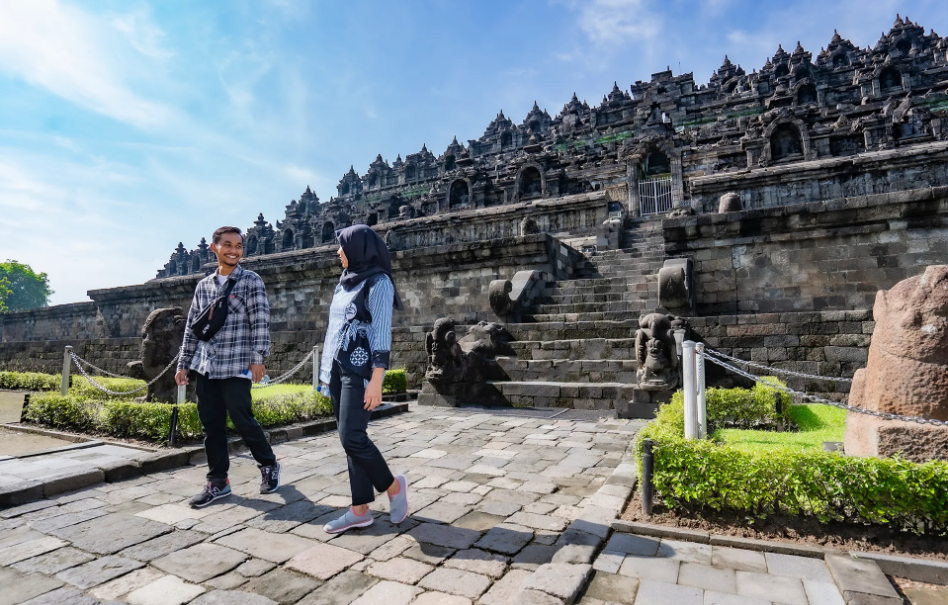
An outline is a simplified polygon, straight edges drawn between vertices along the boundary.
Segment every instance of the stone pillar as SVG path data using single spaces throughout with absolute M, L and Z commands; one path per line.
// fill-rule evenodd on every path
M 636 217 L 640 216 L 640 205 L 638 185 L 638 162 L 630 160 L 627 165 L 627 178 L 629 198 L 628 212 L 630 217 Z

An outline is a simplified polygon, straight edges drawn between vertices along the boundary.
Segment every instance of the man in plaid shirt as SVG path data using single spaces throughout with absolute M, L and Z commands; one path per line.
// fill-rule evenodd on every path
M 264 283 L 256 273 L 243 269 L 239 264 L 243 251 L 243 236 L 237 227 L 221 227 L 214 232 L 210 249 L 218 257 L 218 270 L 198 283 L 190 309 L 177 367 L 176 382 L 180 385 L 188 385 L 188 370 L 197 372 L 198 413 L 205 433 L 204 443 L 208 461 L 207 483 L 203 492 L 190 499 L 190 506 L 200 508 L 231 493 L 228 477 L 229 463 L 226 424 L 228 414 L 260 468 L 262 476 L 260 493 L 273 493 L 279 486 L 280 466 L 262 429 L 252 414 L 251 382 L 260 382 L 265 374 L 265 360 L 270 354 L 269 306 Z M 199 341 L 191 330 L 192 325 L 205 309 L 223 295 L 229 282 L 234 283 L 228 298 L 228 312 L 224 326 L 208 341 Z

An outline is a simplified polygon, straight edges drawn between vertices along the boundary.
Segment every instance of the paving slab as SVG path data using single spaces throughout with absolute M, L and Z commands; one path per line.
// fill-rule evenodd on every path
M 643 579 L 648 579 L 670 583 L 677 583 L 681 561 L 676 560 L 642 557 L 626 556 L 618 572 L 622 575 Z
M 75 547 L 88 552 L 103 555 L 114 554 L 124 549 L 173 531 L 173 527 L 147 519 L 116 513 L 67 527 L 51 531 L 52 535 L 72 543 Z
M 254 578 L 242 585 L 241 590 L 261 595 L 278 603 L 295 603 L 318 587 L 322 583 L 310 577 L 287 569 L 277 568 L 261 576 Z
M 301 600 L 297 605 L 349 605 L 356 599 L 380 581 L 365 574 L 349 570 L 342 573 L 323 584 L 320 588 Z
M 635 605 L 704 605 L 704 594 L 701 589 L 674 584 L 651 579 L 643 579 L 640 583 L 636 598 Z
M 366 573 L 384 580 L 398 581 L 409 584 L 416 584 L 424 577 L 435 569 L 433 566 L 412 559 L 400 557 L 396 557 L 385 561 L 372 564 L 366 569 Z
M 275 563 L 284 563 L 300 553 L 314 547 L 318 542 L 289 534 L 275 534 L 252 528 L 247 528 L 219 539 L 216 543 Z
M 819 559 L 767 552 L 765 556 L 767 563 L 768 573 L 823 582 L 832 583 L 833 579 L 825 562 Z
M 353 605 L 408 605 L 422 590 L 416 587 L 396 582 L 386 581 L 382 581 L 370 588 L 351 604 Z
M 96 559 L 82 565 L 68 569 L 57 574 L 57 578 L 82 589 L 86 589 L 107 582 L 144 566 L 142 562 L 119 556 L 113 555 Z
M 548 593 L 571 604 L 585 587 L 592 573 L 592 565 L 579 565 L 551 563 L 540 566 L 527 582 L 524 588 Z
M 712 549 L 712 566 L 722 568 L 763 573 L 767 573 L 767 563 L 764 553 L 728 547 L 714 546 Z
M 64 570 L 94 560 L 94 556 L 71 547 L 66 546 L 52 551 L 20 562 L 12 565 L 13 568 L 25 573 L 42 573 L 48 575 L 53 575 Z
M 806 579 L 803 579 L 804 588 L 810 605 L 846 605 L 843 597 L 835 583 L 831 582 L 824 582 Z
M 15 605 L 44 594 L 63 586 L 63 581 L 40 574 L 27 574 L 8 568 L 0 567 L 0 585 L 3 589 L 0 593 L 0 605 Z
M 679 569 L 678 584 L 722 593 L 737 594 L 735 569 L 723 569 L 697 563 L 683 562 Z
M 253 558 L 247 561 L 238 566 L 235 570 L 236 573 L 248 578 L 260 576 L 276 567 L 274 563 L 260 559 Z
M 472 601 L 467 598 L 434 591 L 430 591 L 418 595 L 415 600 L 411 602 L 411 605 L 471 605 Z
M 119 554 L 123 556 L 147 562 L 164 556 L 168 554 L 191 546 L 207 539 L 207 535 L 197 532 L 184 530 L 180 530 L 159 536 L 150 540 L 122 550 Z
M 508 560 L 502 556 L 478 549 L 461 550 L 443 563 L 445 567 L 454 568 L 473 573 L 484 575 L 494 579 L 501 578 L 506 569 Z
M 428 574 L 419 582 L 419 586 L 427 589 L 475 599 L 485 592 L 492 584 L 491 579 L 484 575 L 469 572 L 453 568 L 441 567 Z
M 477 548 L 497 552 L 503 554 L 512 555 L 517 553 L 533 539 L 533 532 L 527 529 L 518 529 L 508 526 L 500 525 L 491 529 L 479 540 L 476 543 Z
M 427 523 L 423 523 L 408 531 L 407 535 L 418 541 L 453 549 L 467 549 L 480 539 L 481 533 L 477 531 L 456 527 Z
M 145 567 L 132 572 L 95 587 L 87 592 L 97 598 L 106 601 L 116 600 L 133 591 L 159 579 L 165 575 L 161 572 L 149 567 Z
M 365 528 L 360 528 L 348 531 L 340 535 L 331 538 L 329 544 L 365 555 L 370 554 L 390 541 L 417 525 L 416 521 L 412 519 L 406 519 L 400 525 L 395 525 L 389 522 L 387 514 L 384 519 L 376 519 L 372 525 Z
M 176 575 L 194 583 L 201 583 L 230 571 L 248 559 L 249 555 L 217 544 L 201 543 L 172 553 L 152 561 L 151 565 L 170 574 Z
M 83 595 L 80 589 L 69 587 L 62 587 L 29 600 L 20 605 L 100 605 L 99 601 L 92 597 Z
M 56 538 L 48 537 L 39 537 L 39 538 L 10 546 L 0 550 L 0 566 L 6 566 L 38 556 L 58 549 L 68 544 Z
M 779 595 L 780 603 L 787 605 L 808 605 L 808 601 L 802 581 L 796 578 L 742 571 L 736 571 L 737 595 L 760 599 L 773 599 Z
M 303 573 L 321 580 L 326 580 L 338 574 L 364 558 L 361 554 L 333 545 L 316 542 L 309 548 L 297 554 L 287 561 L 286 567 Z
M 885 598 L 896 599 L 901 598 L 879 567 L 874 561 L 867 559 L 860 559 L 847 555 L 828 554 L 825 560 L 837 585 L 845 598 L 850 599 L 847 593 L 873 595 Z
M 639 579 L 614 574 L 597 572 L 593 576 L 584 593 L 584 599 L 598 599 L 602 601 L 627 605 L 634 605 L 639 585 Z

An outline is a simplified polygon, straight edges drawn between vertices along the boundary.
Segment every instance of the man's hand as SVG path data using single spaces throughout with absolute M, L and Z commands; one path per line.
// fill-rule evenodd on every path
M 363 409 L 372 410 L 382 404 L 382 392 L 384 372 L 385 370 L 381 368 L 374 368 L 373 375 L 365 391 L 364 400 L 365 405 Z
M 188 369 L 183 369 L 177 371 L 175 375 L 175 381 L 178 386 L 184 386 L 189 384 L 188 377 Z
M 251 364 L 249 367 L 253 383 L 259 383 L 263 378 L 266 372 L 264 364 Z

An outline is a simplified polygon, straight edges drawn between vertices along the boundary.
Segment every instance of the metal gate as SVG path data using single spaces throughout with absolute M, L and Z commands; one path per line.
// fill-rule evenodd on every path
M 672 190 L 672 179 L 671 175 L 665 175 L 648 178 L 640 181 L 638 186 L 639 192 L 640 214 L 642 216 L 667 212 L 672 209 L 673 205 Z

